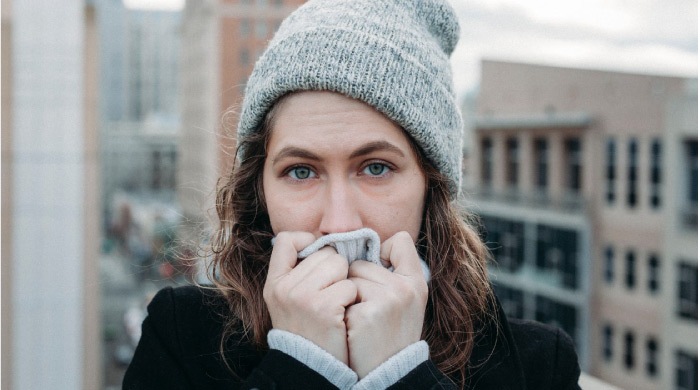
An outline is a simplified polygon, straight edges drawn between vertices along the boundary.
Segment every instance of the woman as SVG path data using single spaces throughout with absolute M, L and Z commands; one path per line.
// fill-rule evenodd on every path
M 458 25 L 453 10 L 442 0 L 311 0 L 287 18 L 256 65 L 247 86 L 238 129 L 238 164 L 219 190 L 216 202 L 220 223 L 213 240 L 212 288 L 181 288 L 161 291 L 150 305 L 141 340 L 124 380 L 124 388 L 247 388 L 336 388 L 379 389 L 384 388 L 577 389 L 579 368 L 571 340 L 561 331 L 531 322 L 508 322 L 494 297 L 486 272 L 487 251 L 455 204 L 461 182 L 462 123 L 452 89 L 449 57 L 458 39 Z

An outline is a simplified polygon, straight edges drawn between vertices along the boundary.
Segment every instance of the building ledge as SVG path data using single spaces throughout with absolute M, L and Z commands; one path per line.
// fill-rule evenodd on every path
M 519 129 L 563 128 L 587 128 L 592 124 L 593 119 L 589 113 L 579 112 L 557 113 L 553 112 L 551 113 L 531 114 L 509 115 L 484 115 L 475 117 L 474 128 L 478 130 L 496 130 Z
M 513 190 L 496 190 L 486 187 L 465 189 L 465 193 L 468 198 L 479 200 L 476 202 L 493 202 L 535 209 L 541 209 L 554 210 L 569 213 L 575 213 L 580 214 L 585 213 L 588 207 L 587 201 L 583 194 L 571 193 L 560 194 L 557 196 L 549 196 L 539 191 L 535 191 L 529 192 Z
M 591 390 L 622 390 L 618 387 L 614 386 L 599 379 L 589 375 L 585 373 L 581 373 L 579 380 L 579 385 L 582 389 Z

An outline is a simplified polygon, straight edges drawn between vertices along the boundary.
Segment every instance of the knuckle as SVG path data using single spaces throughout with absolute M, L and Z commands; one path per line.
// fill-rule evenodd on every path
M 412 238 L 408 232 L 406 231 L 401 231 L 397 233 L 397 237 L 403 240 L 410 239 L 408 240 L 412 240 Z
M 292 235 L 290 232 L 284 231 L 285 232 L 281 232 L 276 235 L 276 241 L 279 242 L 286 242 L 284 243 L 291 241 L 292 237 Z

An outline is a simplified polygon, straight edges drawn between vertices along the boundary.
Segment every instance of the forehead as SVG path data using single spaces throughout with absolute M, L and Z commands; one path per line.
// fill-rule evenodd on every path
M 269 143 L 271 147 L 282 142 L 305 143 L 307 147 L 330 145 L 347 147 L 353 144 L 381 140 L 385 140 L 397 144 L 403 148 L 413 149 L 411 142 L 405 132 L 399 126 L 372 107 L 360 101 L 336 93 L 324 91 L 305 91 L 288 95 L 278 102 L 272 112 Z

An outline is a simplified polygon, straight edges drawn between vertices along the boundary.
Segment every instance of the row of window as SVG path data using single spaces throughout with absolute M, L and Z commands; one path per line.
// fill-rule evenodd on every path
M 639 159 L 639 140 L 635 138 L 631 138 L 627 141 L 626 148 L 626 173 L 627 179 L 625 191 L 625 202 L 628 207 L 632 208 L 637 206 L 639 202 L 639 172 L 640 168 Z M 659 138 L 655 138 L 650 141 L 649 147 L 650 151 L 649 166 L 649 206 L 653 209 L 657 209 L 661 207 L 662 201 L 662 143 Z M 614 204 L 617 199 L 616 187 L 617 171 L 617 153 L 618 143 L 616 139 L 611 137 L 606 141 L 606 162 L 605 177 L 606 183 L 605 198 L 608 204 Z
M 531 319 L 548 324 L 557 326 L 564 330 L 577 343 L 577 332 L 579 316 L 579 312 L 576 306 L 557 301 L 551 298 L 527 292 L 498 283 L 494 283 L 494 291 L 499 300 L 505 313 L 508 318 Z M 526 299 L 530 304 L 531 308 L 526 312 Z
M 519 173 L 520 158 L 523 147 L 529 148 L 523 152 L 528 153 L 533 152 L 533 183 L 536 189 L 543 191 L 550 185 L 549 168 L 551 164 L 550 147 L 550 140 L 543 137 L 535 138 L 530 146 L 523 146 L 516 136 L 506 138 L 506 148 L 505 175 L 507 185 L 512 188 L 516 188 L 521 180 Z M 582 170 L 581 143 L 579 137 L 571 137 L 564 140 L 565 178 L 564 186 L 572 193 L 580 193 L 582 182 Z M 481 169 L 480 176 L 482 185 L 488 187 L 492 185 L 494 165 L 494 147 L 493 140 L 489 137 L 483 137 L 481 141 Z
M 659 373 L 659 345 L 657 339 L 653 336 L 646 337 L 645 348 L 645 371 L 649 377 L 656 377 Z M 624 332 L 623 339 L 623 351 L 622 358 L 623 366 L 629 370 L 633 370 L 636 365 L 636 354 L 635 349 L 637 340 L 634 332 L 628 329 Z M 616 336 L 614 327 L 610 324 L 605 324 L 602 329 L 602 355 L 605 361 L 611 361 L 615 358 L 614 340 Z
M 680 170 L 683 202 L 697 206 L 698 192 L 697 138 L 683 141 L 682 150 L 683 154 L 682 165 Z M 649 177 L 649 193 L 648 203 L 653 210 L 662 207 L 663 177 L 663 146 L 660 138 L 652 138 L 649 143 L 649 158 L 648 163 Z M 632 208 L 637 206 L 639 202 L 639 171 L 645 167 L 640 167 L 639 160 L 640 141 L 635 138 L 629 138 L 626 144 L 626 173 L 627 179 L 624 194 L 624 201 L 628 207 Z M 618 141 L 611 136 L 606 142 L 605 173 L 605 198 L 608 204 L 614 204 L 618 196 L 616 190 Z
M 280 20 L 272 20 L 258 19 L 254 21 L 254 34 L 255 38 L 260 39 L 266 39 L 270 35 L 274 34 L 280 26 L 281 22 Z M 239 27 L 239 38 L 247 38 L 251 36 L 251 25 L 253 22 L 252 20 L 244 18 L 240 20 Z
M 698 271 L 697 266 L 688 262 L 679 262 L 677 266 L 677 315 L 682 318 L 697 320 L 698 304 L 698 291 L 697 287 L 698 277 Z M 661 261 L 657 253 L 649 253 L 646 259 L 647 274 L 646 287 L 650 294 L 656 294 L 661 288 Z M 635 289 L 637 284 L 637 253 L 633 250 L 627 250 L 624 255 L 624 285 L 630 290 Z M 615 281 L 615 268 L 616 258 L 615 249 L 611 246 L 606 246 L 603 251 L 603 280 L 612 285 Z
M 676 390 L 698 390 L 697 379 L 698 374 L 697 365 L 697 355 L 680 350 L 676 350 L 676 382 Z M 660 346 L 656 337 L 652 336 L 647 336 L 643 341 L 645 361 L 644 362 L 644 369 L 648 377 L 655 378 L 659 376 L 660 372 Z M 628 370 L 633 371 L 637 364 L 636 360 L 637 336 L 631 329 L 627 329 L 622 333 L 623 347 L 621 358 L 623 366 Z M 610 362 L 614 360 L 616 352 L 614 346 L 614 340 L 616 336 L 616 331 L 612 324 L 605 324 L 602 328 L 602 348 L 601 353 L 604 360 Z
M 246 47 L 242 47 L 239 52 L 239 62 L 242 67 L 246 67 L 252 64 L 262 55 L 264 51 L 264 47 L 260 47 L 255 50 L 255 53 L 251 53 L 250 49 Z
M 490 216 L 482 216 L 483 239 L 489 247 L 500 270 L 511 272 L 518 272 L 527 263 L 538 272 L 548 276 L 547 280 L 550 280 L 559 287 L 570 289 L 577 289 L 579 285 L 578 261 L 579 241 L 578 233 L 574 230 L 541 224 L 527 224 L 523 222 Z M 525 229 L 530 229 L 532 240 L 525 240 Z M 526 253 L 532 253 L 534 258 L 526 259 Z
M 664 178 L 663 169 L 663 145 L 660 138 L 651 139 L 648 146 L 649 150 L 648 168 L 640 166 L 640 140 L 631 137 L 625 144 L 625 162 L 626 184 L 623 195 L 625 204 L 631 208 L 639 207 L 641 201 L 639 195 L 641 185 L 639 178 L 641 169 L 648 169 L 649 191 L 647 202 L 650 208 L 655 209 L 662 207 Z M 514 135 L 505 139 L 505 179 L 508 187 L 517 188 L 522 179 L 518 170 L 522 153 L 532 153 L 533 157 L 533 186 L 542 192 L 550 185 L 551 141 L 543 136 L 534 138 L 531 145 L 522 145 L 518 136 Z M 564 161 L 564 187 L 572 193 L 580 193 L 582 182 L 583 168 L 581 140 L 577 137 L 563 139 Z M 684 202 L 693 205 L 697 208 L 698 186 L 697 139 L 683 141 L 683 165 L 681 169 Z M 611 137 L 606 141 L 605 154 L 605 198 L 607 203 L 613 205 L 618 199 L 616 183 L 619 173 L 617 156 L 619 144 L 617 138 Z M 481 156 L 481 166 L 480 179 L 484 187 L 491 187 L 494 176 L 494 140 L 490 137 L 483 137 L 480 142 Z
M 698 269 L 696 263 L 695 265 L 688 263 L 682 262 L 678 264 L 678 289 L 677 296 L 678 300 L 677 313 L 681 318 L 693 319 L 697 321 L 698 315 Z
M 647 255 L 646 262 L 647 271 L 646 288 L 650 294 L 656 294 L 661 288 L 660 284 L 661 280 L 660 271 L 660 259 L 658 254 L 652 252 Z M 624 283 L 627 288 L 631 290 L 636 288 L 638 278 L 637 275 L 637 254 L 634 250 L 630 249 L 624 253 Z M 616 253 L 614 246 L 608 245 L 603 249 L 603 279 L 609 284 L 614 284 L 616 277 L 615 273 Z

